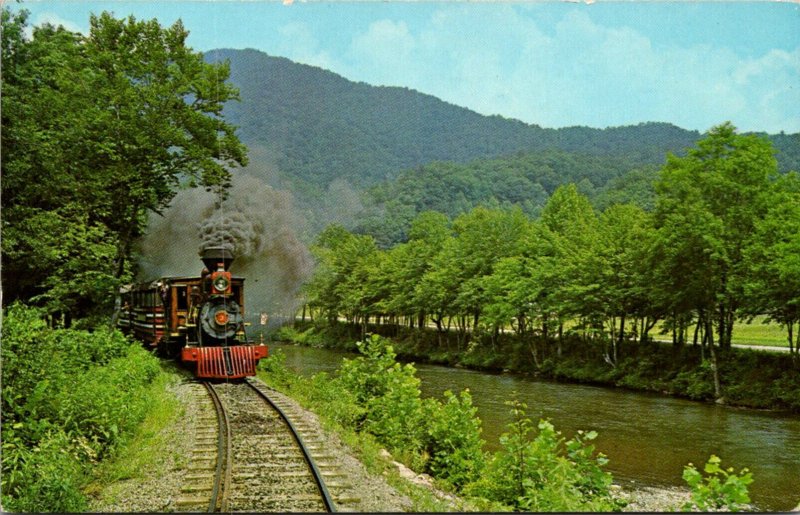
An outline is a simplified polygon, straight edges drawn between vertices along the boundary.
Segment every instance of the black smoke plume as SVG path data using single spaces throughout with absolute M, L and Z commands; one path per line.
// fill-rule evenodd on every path
M 163 216 L 151 216 L 148 232 L 141 242 L 140 279 L 177 275 L 198 276 L 203 266 L 198 252 L 208 246 L 223 246 L 229 248 L 236 258 L 230 270 L 236 275 L 245 277 L 245 301 L 248 318 L 265 311 L 272 316 L 292 316 L 299 304 L 297 296 L 299 288 L 312 271 L 313 263 L 308 249 L 296 235 L 305 233 L 304 220 L 295 213 L 291 194 L 272 188 L 259 179 L 247 175 L 235 177 L 227 199 L 220 203 L 214 194 L 197 189 L 181 191 Z

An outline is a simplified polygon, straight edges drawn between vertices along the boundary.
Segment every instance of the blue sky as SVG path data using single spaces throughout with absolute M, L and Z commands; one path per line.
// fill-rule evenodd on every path
M 295 2 L 287 4 L 254 0 L 100 2 L 94 1 L 26 1 L 11 7 L 31 10 L 31 23 L 58 23 L 86 33 L 89 13 L 109 10 L 119 17 L 156 18 L 164 25 L 181 18 L 190 32 L 189 45 L 202 51 L 218 48 L 253 48 L 334 71 L 349 79 L 373 84 L 409 87 L 484 114 L 498 114 L 547 127 L 579 125 L 602 127 L 661 121 L 703 131 L 726 120 L 747 131 L 800 132 L 800 3 L 752 2 L 523 2 Z

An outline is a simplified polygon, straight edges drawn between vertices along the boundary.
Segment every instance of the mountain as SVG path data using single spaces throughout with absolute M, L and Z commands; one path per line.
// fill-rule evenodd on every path
M 579 154 L 581 162 L 600 160 L 596 165 L 580 165 L 588 170 L 604 166 L 613 171 L 588 180 L 593 188 L 602 188 L 605 181 L 620 177 L 625 171 L 663 163 L 668 152 L 681 154 L 701 137 L 701 133 L 683 129 L 667 123 L 651 123 L 602 129 L 583 127 L 545 128 L 498 116 L 485 116 L 408 88 L 372 86 L 362 82 L 354 82 L 321 68 L 301 64 L 255 50 L 220 49 L 207 52 L 206 59 L 214 62 L 229 61 L 231 73 L 230 80 L 240 91 L 240 101 L 227 103 L 223 112 L 228 120 L 238 126 L 241 139 L 250 149 L 251 164 L 247 172 L 267 180 L 270 184 L 292 190 L 305 210 L 320 223 L 326 219 L 353 219 L 361 202 L 371 202 L 371 196 L 362 194 L 368 188 L 414 174 L 415 169 L 437 162 L 469 163 L 476 160 L 523 156 L 521 161 L 526 162 L 531 154 L 553 152 Z M 781 170 L 800 170 L 800 135 L 770 135 L 777 150 Z M 341 198 L 352 200 L 353 208 L 343 209 Z M 609 159 L 624 166 L 601 164 Z M 331 211 L 330 216 L 320 216 L 320 209 Z M 542 180 L 529 177 L 534 183 L 538 182 L 549 189 Z M 435 168 L 423 168 L 428 174 Z
M 653 124 L 603 130 L 586 128 L 547 129 L 498 116 L 485 116 L 406 88 L 373 86 L 353 82 L 331 72 L 253 50 L 215 50 L 207 54 L 207 59 L 215 61 L 230 60 L 231 82 L 239 88 L 241 100 L 225 106 L 225 118 L 239 127 L 241 140 L 270 158 L 283 173 L 322 186 L 337 178 L 344 178 L 358 186 L 365 186 L 394 176 L 401 170 L 436 161 L 466 162 L 481 157 L 492 157 L 552 148 L 604 155 L 623 153 L 645 162 L 662 162 L 666 151 L 678 151 L 694 142 L 700 134 L 665 124 Z
M 254 50 L 219 49 L 208 52 L 205 58 L 215 62 L 229 60 L 231 69 L 231 82 L 239 88 L 241 101 L 226 104 L 225 114 L 229 121 L 239 126 L 241 139 L 271 161 L 285 176 L 324 187 L 336 178 L 345 179 L 360 188 L 394 176 L 403 170 L 435 161 L 467 162 L 474 159 L 550 149 L 604 156 L 622 156 L 642 164 L 661 164 L 667 152 L 678 153 L 694 144 L 701 134 L 664 123 L 644 123 L 639 125 L 601 129 L 582 127 L 549 129 L 498 116 L 485 116 L 425 94 L 401 87 L 378 87 L 350 81 L 332 72 Z M 796 135 L 778 135 L 771 138 L 779 149 L 782 169 L 797 169 L 800 162 L 800 137 Z

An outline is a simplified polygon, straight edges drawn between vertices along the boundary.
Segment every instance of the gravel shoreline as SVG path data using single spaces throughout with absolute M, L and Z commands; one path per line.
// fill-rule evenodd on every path
M 690 500 L 690 492 L 688 488 L 670 487 L 655 487 L 643 486 L 634 488 L 630 487 L 621 491 L 621 496 L 628 500 L 628 504 L 623 511 L 628 512 L 657 512 L 680 511 L 680 507 L 686 502 Z
M 110 483 L 94 492 L 90 501 L 90 510 L 97 512 L 172 512 L 176 510 L 174 502 L 179 496 L 183 476 L 187 473 L 194 431 L 198 416 L 196 389 L 199 385 L 189 380 L 181 380 L 169 385 L 169 390 L 183 408 L 174 423 L 163 429 L 157 440 L 164 445 L 157 461 L 148 465 L 148 470 L 140 470 L 136 477 Z M 370 474 L 358 458 L 358 453 L 344 444 L 338 436 L 324 430 L 315 414 L 300 407 L 293 399 L 281 394 L 276 394 L 296 405 L 303 421 L 325 435 L 325 449 L 345 474 L 352 485 L 352 500 L 338 507 L 340 511 L 363 512 L 403 512 L 413 509 L 412 500 L 390 485 L 384 476 Z M 689 490 L 680 488 L 632 487 L 627 485 L 618 487 L 618 494 L 629 502 L 625 510 L 634 512 L 669 511 L 676 509 L 689 499 Z M 437 489 L 431 478 L 423 474 L 417 474 L 393 460 L 387 452 L 382 457 L 395 467 L 399 476 L 409 482 L 429 490 L 432 494 L 446 503 L 454 511 L 468 509 L 469 505 L 455 496 Z

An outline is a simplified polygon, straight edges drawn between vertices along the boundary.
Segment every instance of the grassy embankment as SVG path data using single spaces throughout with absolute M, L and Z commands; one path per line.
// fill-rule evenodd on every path
M 685 345 L 623 343 L 618 349 L 616 362 L 612 365 L 606 358 L 613 356 L 609 345 L 600 341 L 586 342 L 576 337 L 565 337 L 559 351 L 556 342 L 521 340 L 513 334 L 501 334 L 493 345 L 486 335 L 459 349 L 454 335 L 444 335 L 442 345 L 435 331 L 371 325 L 368 331 L 392 337 L 399 357 L 406 360 L 493 371 L 505 370 L 545 378 L 657 392 L 707 402 L 716 401 L 710 354 L 699 346 Z M 717 351 L 722 395 L 725 403 L 750 408 L 785 410 L 800 413 L 800 360 L 788 354 L 734 348 L 727 351 Z M 315 325 L 307 322 L 284 327 L 274 336 L 278 339 L 303 344 L 353 350 L 360 334 L 359 329 L 342 323 L 335 326 Z
M 474 511 L 478 508 L 455 496 L 445 500 L 436 495 L 429 489 L 404 479 L 383 452 L 386 445 L 380 442 L 376 436 L 368 432 L 359 432 L 344 420 L 353 410 L 353 406 L 348 403 L 350 399 L 331 387 L 327 378 L 323 375 L 315 378 L 311 381 L 291 372 L 283 365 L 279 355 L 274 354 L 259 366 L 258 377 L 271 387 L 290 396 L 303 406 L 316 414 L 325 430 L 337 435 L 372 475 L 384 477 L 391 486 L 411 500 L 411 511 L 422 512 Z
M 43 512 L 84 512 L 88 507 L 87 487 L 94 478 L 106 475 L 118 478 L 127 477 L 137 473 L 139 460 L 130 460 L 129 449 L 136 448 L 151 430 L 168 415 L 168 411 L 158 399 L 171 375 L 160 366 L 157 358 L 116 331 L 101 327 L 91 331 L 49 328 L 38 311 L 18 304 L 5 310 L 2 331 L 3 394 L 2 401 L 2 506 L 5 511 Z M 150 419 L 153 427 L 142 427 L 141 422 Z
M 185 409 L 169 388 L 187 372 L 180 371 L 174 363 L 162 361 L 162 371 L 145 393 L 149 405 L 147 413 L 137 428 L 133 431 L 119 444 L 115 453 L 92 470 L 91 478 L 83 490 L 86 495 L 94 499 L 90 506 L 99 503 L 105 506 L 113 506 L 119 503 L 127 481 L 142 481 L 152 474 L 170 465 L 169 457 L 164 454 L 172 447 L 171 437 L 184 437 L 168 431 L 184 413 Z M 177 457 L 177 461 L 188 461 L 187 457 Z

